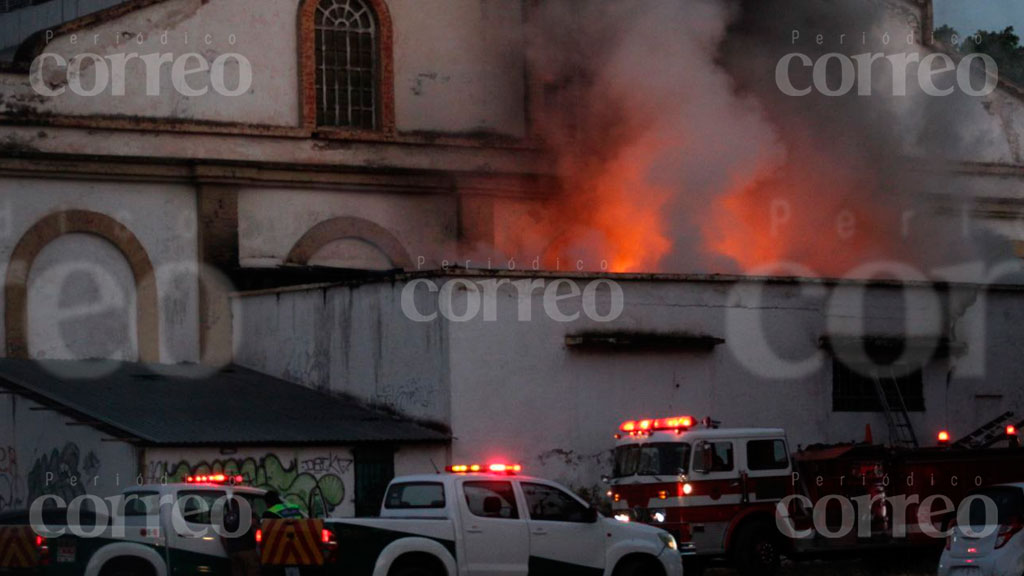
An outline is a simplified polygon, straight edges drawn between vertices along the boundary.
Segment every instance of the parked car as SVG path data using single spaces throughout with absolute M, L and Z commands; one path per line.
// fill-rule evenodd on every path
M 939 576 L 1021 576 L 1024 571 L 1024 482 L 987 487 L 972 493 L 978 497 L 971 500 L 969 512 L 969 526 L 954 525 L 941 558 L 938 572 Z M 987 509 L 986 498 L 995 505 L 995 511 Z

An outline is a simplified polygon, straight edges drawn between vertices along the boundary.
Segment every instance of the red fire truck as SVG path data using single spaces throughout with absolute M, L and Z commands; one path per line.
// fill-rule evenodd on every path
M 866 442 L 835 445 L 815 445 L 792 452 L 783 428 L 721 428 L 708 417 L 699 422 L 690 416 L 626 421 L 619 429 L 609 493 L 617 520 L 652 524 L 675 535 L 691 575 L 712 560 L 730 561 L 745 574 L 770 574 L 777 569 L 782 555 L 795 559 L 818 553 L 909 546 L 941 546 L 963 500 L 981 486 L 1024 480 L 1024 450 L 1015 449 L 1019 444 L 1010 412 L 954 444 L 946 431 L 939 434 L 939 445 L 932 447 L 874 445 L 868 428 Z

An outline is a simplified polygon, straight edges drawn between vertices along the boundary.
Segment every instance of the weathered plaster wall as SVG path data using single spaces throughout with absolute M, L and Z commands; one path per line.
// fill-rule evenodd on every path
M 136 449 L 128 443 L 103 441 L 110 436 L 89 427 L 68 425 L 73 421 L 52 411 L 38 410 L 39 405 L 16 395 L 2 394 L 0 398 L 0 475 L 0 510 L 29 507 L 35 499 L 45 494 L 54 494 L 68 502 L 86 493 L 104 497 L 111 496 L 134 484 L 137 474 Z
M 137 237 L 152 264 L 156 279 L 161 362 L 171 363 L 198 360 L 196 212 L 194 189 L 186 186 L 134 183 L 4 178 L 0 180 L 0 272 L 6 271 L 13 250 L 27 230 L 48 214 L 75 209 L 101 213 L 117 221 Z M 29 315 L 30 351 L 41 356 L 67 358 L 109 357 L 134 359 L 136 349 L 123 336 L 134 336 L 135 311 L 133 302 L 135 288 L 124 257 L 110 242 L 93 235 L 63 235 L 44 248 L 29 272 Z M 94 342 L 97 333 L 104 336 Z
M 608 324 L 586 319 L 561 323 L 545 314 L 541 289 L 521 298 L 513 286 L 502 285 L 496 299 L 483 298 L 481 311 L 493 306 L 497 321 L 486 321 L 483 312 L 466 322 L 412 322 L 397 311 L 404 281 L 241 297 L 236 300 L 236 352 L 240 363 L 309 384 L 326 382 L 365 400 L 374 400 L 380 389 L 405 389 L 450 403 L 447 421 L 454 436 L 452 459 L 460 461 L 500 459 L 521 460 L 530 471 L 581 486 L 594 486 L 609 466 L 607 458 L 617 426 L 625 419 L 680 413 L 715 417 L 728 426 L 784 426 L 794 444 L 861 440 L 869 423 L 877 440 L 886 440 L 888 431 L 881 413 L 832 412 L 832 361 L 818 341 L 827 334 L 858 334 L 862 320 L 869 335 L 928 334 L 934 295 L 942 307 L 949 297 L 923 288 L 871 287 L 866 312 L 857 309 L 859 285 L 829 286 L 679 279 L 673 280 L 620 279 L 625 297 L 623 314 Z M 994 291 L 981 299 L 967 289 L 954 294 L 954 337 L 968 347 L 951 361 L 941 357 L 927 365 L 924 372 L 926 411 L 910 415 L 923 442 L 930 442 L 940 428 L 962 435 L 1005 410 L 1024 410 L 1024 392 L 1018 382 L 1024 367 L 1014 326 L 1024 320 L 1024 299 L 1019 291 Z M 565 336 L 587 330 L 702 333 L 727 339 L 712 351 L 582 351 L 566 347 Z M 314 359 L 342 356 L 346 332 L 361 334 L 401 360 L 382 363 L 380 371 L 369 371 L 379 356 L 356 343 L 346 369 Z M 373 309 L 351 317 L 335 313 L 337 302 L 365 302 L 365 293 L 373 294 Z M 414 294 L 418 312 L 427 315 L 436 310 L 438 294 L 420 287 Z M 455 289 L 453 308 L 459 315 L 465 311 L 467 290 Z M 581 310 L 579 297 L 558 302 L 565 315 Z M 520 305 L 532 310 L 530 321 L 518 320 Z M 434 386 L 431 374 L 443 374 L 447 386 Z M 355 377 L 355 366 L 364 366 L 365 381 Z M 444 414 L 405 409 L 415 415 Z M 592 278 L 581 277 L 581 289 Z M 432 278 L 439 286 L 448 278 Z
M 183 96 L 173 87 L 170 64 L 161 66 L 159 96 L 147 96 L 145 64 L 135 59 L 127 64 L 125 96 L 80 96 L 68 92 L 52 98 L 36 98 L 25 75 L 3 74 L 4 99 L 0 111 L 13 108 L 68 115 L 110 115 L 292 127 L 300 123 L 298 12 L 298 1 L 252 0 L 169 0 L 52 40 L 45 50 L 70 58 L 87 51 L 105 57 L 112 54 L 201 54 L 210 63 L 223 54 L 240 53 L 252 64 L 252 88 L 244 95 L 225 97 L 211 89 L 203 96 Z M 525 135 L 525 100 L 521 3 L 517 0 L 452 0 L 441 5 L 407 0 L 391 0 L 388 4 L 394 26 L 394 72 L 397 127 L 399 131 L 453 134 L 491 133 L 515 137 Z M 209 73 L 189 76 L 190 86 L 198 90 L 210 86 Z M 228 65 L 225 86 L 237 88 L 237 66 Z M 82 85 L 88 89 L 95 85 L 95 66 L 82 73 Z
M 256 188 L 244 190 L 239 194 L 239 240 L 240 260 L 244 266 L 278 265 L 284 263 L 289 253 L 303 235 L 318 224 L 339 217 L 360 219 L 382 227 L 399 242 L 415 263 L 421 255 L 427 268 L 436 267 L 445 254 L 454 254 L 458 222 L 456 198 L 443 188 L 427 191 L 392 189 L 363 189 L 340 186 L 338 191 Z
M 451 397 L 448 375 L 448 330 L 440 323 L 413 323 L 402 315 L 400 293 L 391 284 L 369 284 L 345 289 L 323 289 L 237 298 L 233 304 L 235 361 L 244 366 L 294 382 L 353 396 L 371 404 L 394 410 L 406 416 L 438 422 L 449 422 Z M 429 299 L 422 299 L 421 306 L 430 307 Z

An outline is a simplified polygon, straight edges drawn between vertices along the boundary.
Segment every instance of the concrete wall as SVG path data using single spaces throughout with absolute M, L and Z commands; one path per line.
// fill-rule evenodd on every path
M 452 396 L 449 387 L 448 329 L 441 323 L 418 324 L 406 320 L 401 311 L 399 292 L 391 284 L 369 284 L 342 290 L 313 290 L 239 298 L 233 303 L 235 359 L 240 364 L 286 380 L 356 397 L 371 404 L 393 410 L 410 417 L 448 423 Z M 431 306 L 429 299 L 423 298 L 422 306 Z
M 1015 325 L 1024 319 L 1024 299 L 1019 291 L 959 289 L 950 294 L 919 287 L 872 286 L 863 297 L 860 284 L 841 285 L 776 283 L 689 278 L 661 279 L 617 277 L 625 298 L 622 315 L 610 322 L 597 322 L 584 315 L 572 322 L 556 322 L 545 311 L 541 288 L 528 298 L 511 285 L 501 286 L 495 298 L 483 297 L 481 312 L 468 321 L 412 322 L 397 310 L 406 280 L 266 295 L 242 296 L 236 300 L 236 358 L 242 364 L 281 375 L 286 363 L 266 360 L 283 353 L 291 360 L 286 377 L 297 382 L 326 384 L 372 402 L 378 390 L 409 385 L 411 391 L 451 405 L 446 419 L 455 437 L 451 457 L 458 461 L 501 459 L 519 460 L 531 471 L 579 486 L 594 486 L 609 469 L 608 456 L 618 424 L 627 419 L 680 414 L 715 417 L 728 426 L 784 426 L 794 444 L 861 440 L 869 423 L 877 440 L 885 441 L 889 433 L 881 413 L 832 412 L 832 356 L 819 345 L 823 335 L 936 335 L 952 324 L 951 338 L 967 347 L 950 358 L 941 356 L 924 366 L 925 411 L 911 416 L 922 442 L 929 443 L 940 428 L 962 435 L 1007 409 L 1024 413 L 1024 390 L 1019 385 L 1024 361 L 1016 351 L 1021 344 Z M 565 337 L 583 331 L 707 334 L 727 340 L 711 351 L 584 351 L 567 347 Z M 383 351 L 350 350 L 350 364 L 314 362 L 318 358 L 343 356 L 349 332 L 363 335 Z M 421 287 L 414 292 L 419 313 L 428 315 L 437 310 L 438 295 Z M 471 289 L 451 290 L 455 315 L 464 314 Z M 367 302 L 367 294 L 373 295 L 358 315 L 337 314 L 337 302 Z M 580 297 L 558 302 L 563 314 L 580 313 Z M 520 305 L 533 311 L 529 321 L 519 320 Z M 434 386 L 433 374 L 443 374 L 446 386 Z M 594 279 L 585 276 L 575 279 L 581 289 Z M 495 311 L 495 322 L 485 319 L 488 307 Z M 429 279 L 442 286 L 449 276 Z M 597 309 L 610 310 L 601 298 Z
M 333 515 L 354 516 L 354 462 L 351 450 L 344 447 L 327 448 L 243 448 L 236 451 L 224 451 L 213 448 L 149 448 L 144 451 L 145 478 L 150 482 L 183 482 L 188 474 L 230 471 L 244 475 L 247 483 L 257 487 L 277 490 L 283 497 L 308 511 L 320 507 Z
M 0 510 L 28 508 L 36 498 L 46 494 L 54 494 L 69 502 L 80 495 L 91 494 L 103 497 L 112 496 L 134 483 L 137 472 L 137 451 L 130 443 L 103 441 L 108 435 L 86 426 L 70 426 L 71 420 L 51 411 L 40 410 L 41 406 L 22 397 L 3 393 L 0 397 L 0 475 Z
M 144 455 L 145 476 L 148 482 L 181 481 L 190 474 L 228 471 L 245 475 L 247 484 L 261 488 L 277 490 L 284 498 L 310 512 L 325 510 L 329 516 L 348 517 L 355 515 L 355 463 L 352 449 L 345 447 L 286 448 L 275 447 L 271 448 L 243 448 L 236 450 L 224 450 L 209 448 L 148 448 Z M 434 446 L 400 446 L 395 454 L 395 470 L 398 475 L 429 470 L 432 460 L 442 467 L 446 448 Z

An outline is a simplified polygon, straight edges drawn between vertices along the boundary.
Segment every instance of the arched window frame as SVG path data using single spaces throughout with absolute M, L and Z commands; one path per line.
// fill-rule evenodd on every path
M 390 135 L 395 131 L 393 63 L 393 31 L 390 13 L 384 0 L 361 0 L 373 11 L 376 18 L 376 64 L 376 127 L 372 130 L 350 127 L 317 126 L 316 55 L 316 11 L 322 0 L 301 0 L 299 11 L 299 40 L 300 92 L 302 100 L 302 125 L 307 132 L 331 136 L 345 137 L 351 136 Z

